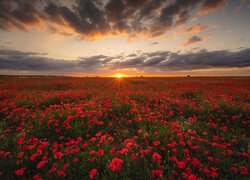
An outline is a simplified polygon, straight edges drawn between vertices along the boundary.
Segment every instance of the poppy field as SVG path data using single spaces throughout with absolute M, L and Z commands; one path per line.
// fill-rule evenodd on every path
M 97 78 L 49 77 L 4 77 L 0 78 L 0 179 L 132 179 L 249 179 L 250 126 L 250 77 L 228 77 L 150 78 Z

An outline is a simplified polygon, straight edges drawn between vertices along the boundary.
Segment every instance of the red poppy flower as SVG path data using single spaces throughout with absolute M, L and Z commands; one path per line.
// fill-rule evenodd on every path
M 96 152 L 97 156 L 101 156 L 105 153 L 104 152 L 101 148 L 101 150 L 99 150 Z
M 66 175 L 64 171 L 62 170 L 58 172 L 58 176 L 62 176 L 65 177 Z
M 161 156 L 156 152 L 155 153 L 154 152 L 152 156 L 154 161 L 154 162 L 161 159 Z
M 108 167 L 109 168 L 113 171 L 121 172 L 120 171 L 123 161 L 122 160 L 118 158 L 114 158 L 110 163 Z
M 176 162 L 179 169 L 184 169 L 186 165 L 187 164 L 183 161 L 179 161 L 177 160 Z
M 241 174 L 246 175 L 247 173 L 247 168 L 245 166 L 241 166 Z
M 64 154 L 60 152 L 56 152 L 54 156 L 55 159 L 61 159 L 63 155 Z
M 152 175 L 153 177 L 158 176 L 156 177 L 162 178 L 163 175 L 162 170 L 152 170 Z
M 91 170 L 90 173 L 90 179 L 93 179 L 97 172 L 97 169 L 95 168 Z
M 27 167 L 24 167 L 20 169 L 15 171 L 15 174 L 18 176 L 22 176 L 26 168 Z
M 49 170 L 49 174 L 51 174 L 55 172 L 56 172 L 56 168 L 53 168 Z
M 237 168 L 235 167 L 231 167 L 231 171 L 235 174 L 237 174 Z
M 37 169 L 40 169 L 43 165 L 44 167 L 45 161 L 40 161 L 37 165 Z

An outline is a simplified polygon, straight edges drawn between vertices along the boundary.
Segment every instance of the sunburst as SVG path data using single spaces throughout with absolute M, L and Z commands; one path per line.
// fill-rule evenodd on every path
M 123 75 L 119 73 L 117 75 L 116 73 L 116 78 L 120 78 L 119 79 L 123 77 Z

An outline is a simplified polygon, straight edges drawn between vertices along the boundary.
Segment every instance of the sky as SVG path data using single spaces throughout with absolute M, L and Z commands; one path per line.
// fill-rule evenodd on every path
M 250 76 L 250 0 L 0 0 L 0 74 L 13 75 L 59 75 L 82 76 L 112 76 L 118 73 L 128 76 L 184 76 L 188 75 L 201 76 Z

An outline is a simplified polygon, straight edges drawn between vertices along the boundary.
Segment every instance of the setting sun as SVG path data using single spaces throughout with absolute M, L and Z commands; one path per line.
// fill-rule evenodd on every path
M 122 78 L 123 77 L 122 74 L 118 73 L 117 75 L 116 73 L 116 78 Z

